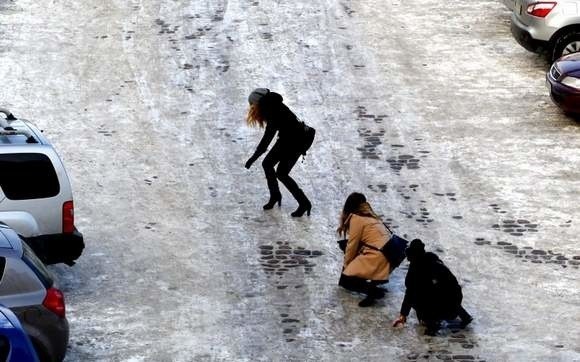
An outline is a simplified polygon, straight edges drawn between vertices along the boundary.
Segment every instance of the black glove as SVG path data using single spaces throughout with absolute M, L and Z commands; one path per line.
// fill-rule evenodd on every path
M 251 157 L 245 164 L 245 168 L 247 169 L 251 169 L 250 168 L 255 161 L 256 159 L 253 157 Z

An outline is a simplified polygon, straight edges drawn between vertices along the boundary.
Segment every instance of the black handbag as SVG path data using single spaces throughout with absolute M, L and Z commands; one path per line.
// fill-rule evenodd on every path
M 313 143 L 315 137 L 316 131 L 313 127 L 308 126 L 306 123 L 302 122 L 303 137 L 303 141 L 301 149 L 301 154 L 305 156 L 307 154 L 306 153 Z
M 390 239 L 381 250 L 391 265 L 391 269 L 398 267 L 406 257 L 405 251 L 409 242 L 405 239 L 401 237 L 393 233 Z
M 405 251 L 409 242 L 405 239 L 392 232 L 392 230 L 385 224 L 384 224 L 391 234 L 391 237 L 387 243 L 380 249 L 370 245 L 363 243 L 363 245 L 370 248 L 381 252 L 389 262 L 391 269 L 392 270 L 398 267 L 406 257 Z

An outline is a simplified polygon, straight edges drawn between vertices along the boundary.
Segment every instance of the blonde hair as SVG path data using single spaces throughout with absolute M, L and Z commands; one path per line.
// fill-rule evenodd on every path
M 340 218 L 339 226 L 337 229 L 338 234 L 345 237 L 348 232 L 350 223 L 348 222 L 351 215 L 354 214 L 365 217 L 371 217 L 381 221 L 379 217 L 374 211 L 368 202 L 361 202 L 355 209 L 350 212 L 345 213 L 345 211 L 342 212 Z
M 264 128 L 267 122 L 261 113 L 258 104 L 250 104 L 250 109 L 249 107 L 246 119 L 247 124 L 251 127 L 257 127 Z

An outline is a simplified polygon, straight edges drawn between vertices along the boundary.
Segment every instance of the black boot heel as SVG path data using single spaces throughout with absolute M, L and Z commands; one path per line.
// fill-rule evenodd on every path
M 373 298 L 369 296 L 367 296 L 367 297 L 360 301 L 358 304 L 359 307 L 369 307 L 375 304 L 376 304 L 376 300 Z
M 302 217 L 304 214 L 305 212 L 309 217 L 310 215 L 312 206 L 310 204 L 308 205 L 300 205 L 298 208 L 298 209 L 291 213 L 291 216 L 294 217 Z
M 269 210 L 273 208 L 277 202 L 278 204 L 278 206 L 281 207 L 281 196 L 277 197 L 271 197 L 267 204 L 263 205 L 263 209 L 265 210 Z

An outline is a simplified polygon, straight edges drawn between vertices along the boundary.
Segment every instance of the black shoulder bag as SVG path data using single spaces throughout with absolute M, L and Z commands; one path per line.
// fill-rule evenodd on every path
M 390 264 L 391 270 L 392 270 L 398 267 L 406 257 L 405 253 L 408 243 L 408 241 L 394 233 L 386 224 L 384 224 L 391 234 L 391 237 L 387 243 L 380 249 L 370 245 L 363 243 L 363 245 L 372 249 L 379 251 L 381 251 Z
M 305 122 L 301 122 L 301 126 L 300 126 L 303 133 L 302 145 L 301 150 L 301 154 L 305 156 L 307 154 L 306 153 L 313 143 L 315 137 L 316 131 L 313 127 L 308 126 Z

